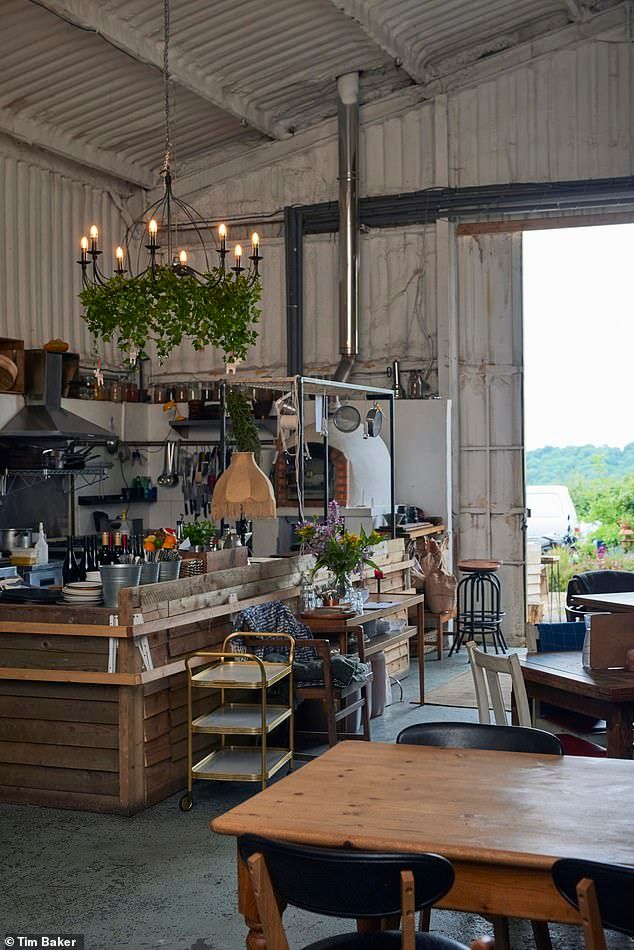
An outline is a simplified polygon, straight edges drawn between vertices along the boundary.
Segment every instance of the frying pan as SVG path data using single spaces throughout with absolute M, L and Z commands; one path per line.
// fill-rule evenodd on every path
M 383 419 L 383 413 L 381 408 L 376 401 L 367 414 L 365 422 L 366 426 L 367 434 L 370 437 L 378 437 L 381 431 Z

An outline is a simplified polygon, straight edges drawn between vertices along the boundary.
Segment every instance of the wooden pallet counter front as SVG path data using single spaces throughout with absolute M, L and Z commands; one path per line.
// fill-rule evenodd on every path
M 71 607 L 0 606 L 0 800 L 130 815 L 186 787 L 187 700 L 184 658 L 192 652 L 217 648 L 231 628 L 231 615 L 247 607 L 282 598 L 295 609 L 302 572 L 309 567 L 309 558 L 296 557 L 288 559 L 266 559 L 250 565 L 160 584 L 126 589 L 120 593 L 116 625 L 111 625 L 115 611 L 107 608 L 76 609 Z M 195 714 L 210 712 L 218 703 L 216 691 L 206 690 L 196 699 Z M 198 735 L 194 754 L 212 750 L 214 736 Z

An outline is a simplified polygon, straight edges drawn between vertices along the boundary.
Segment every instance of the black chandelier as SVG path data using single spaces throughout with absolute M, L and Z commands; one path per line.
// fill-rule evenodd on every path
M 171 138 L 171 118 L 169 57 L 170 19 L 169 0 L 164 0 L 164 44 L 163 67 L 165 152 L 161 173 L 163 181 L 163 193 L 159 199 L 147 208 L 126 230 L 122 244 L 115 248 L 113 273 L 110 277 L 103 272 L 99 262 L 102 252 L 99 246 L 99 232 L 96 225 L 90 226 L 89 237 L 83 236 L 80 243 L 80 258 L 77 263 L 81 266 L 83 286 L 104 285 L 114 278 L 121 280 L 137 280 L 149 274 L 156 276 L 159 267 L 166 267 L 179 276 L 190 275 L 202 284 L 224 284 L 227 289 L 238 280 L 246 280 L 250 285 L 259 281 L 260 241 L 256 231 L 251 236 L 251 254 L 245 258 L 241 244 L 237 243 L 233 249 L 234 263 L 227 269 L 226 259 L 231 252 L 227 245 L 227 227 L 223 224 L 219 225 L 214 247 L 219 259 L 215 266 L 211 265 L 205 239 L 208 227 L 202 216 L 189 204 L 176 196 L 173 191 L 171 168 L 173 153 Z M 197 270 L 189 265 L 187 250 L 176 250 L 174 239 L 178 232 L 178 221 L 173 220 L 174 211 L 179 216 L 181 224 L 194 231 L 204 259 L 204 270 Z M 135 244 L 138 248 L 136 267 L 133 273 L 130 263 Z M 141 246 L 147 250 L 149 258 L 145 267 L 141 266 Z M 156 257 L 164 249 L 167 263 L 162 265 Z M 160 234 L 165 234 L 165 246 L 159 243 Z M 247 258 L 251 265 L 245 267 L 243 263 Z M 127 258 L 129 269 L 124 266 Z

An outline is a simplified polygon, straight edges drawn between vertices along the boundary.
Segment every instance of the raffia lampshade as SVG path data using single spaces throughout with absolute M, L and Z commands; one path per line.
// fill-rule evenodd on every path
M 276 518 L 276 503 L 272 483 L 256 463 L 253 453 L 245 452 L 234 452 L 229 466 L 216 482 L 212 498 L 212 518 L 220 519 L 236 520 L 243 516 L 247 518 Z

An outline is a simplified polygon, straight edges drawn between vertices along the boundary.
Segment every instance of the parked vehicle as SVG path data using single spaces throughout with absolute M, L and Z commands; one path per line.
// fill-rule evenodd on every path
M 579 524 L 575 508 L 568 487 L 560 485 L 527 486 L 527 506 L 529 514 L 527 521 L 527 540 L 540 543 L 543 548 L 551 547 L 556 544 L 569 545 L 576 540 Z

